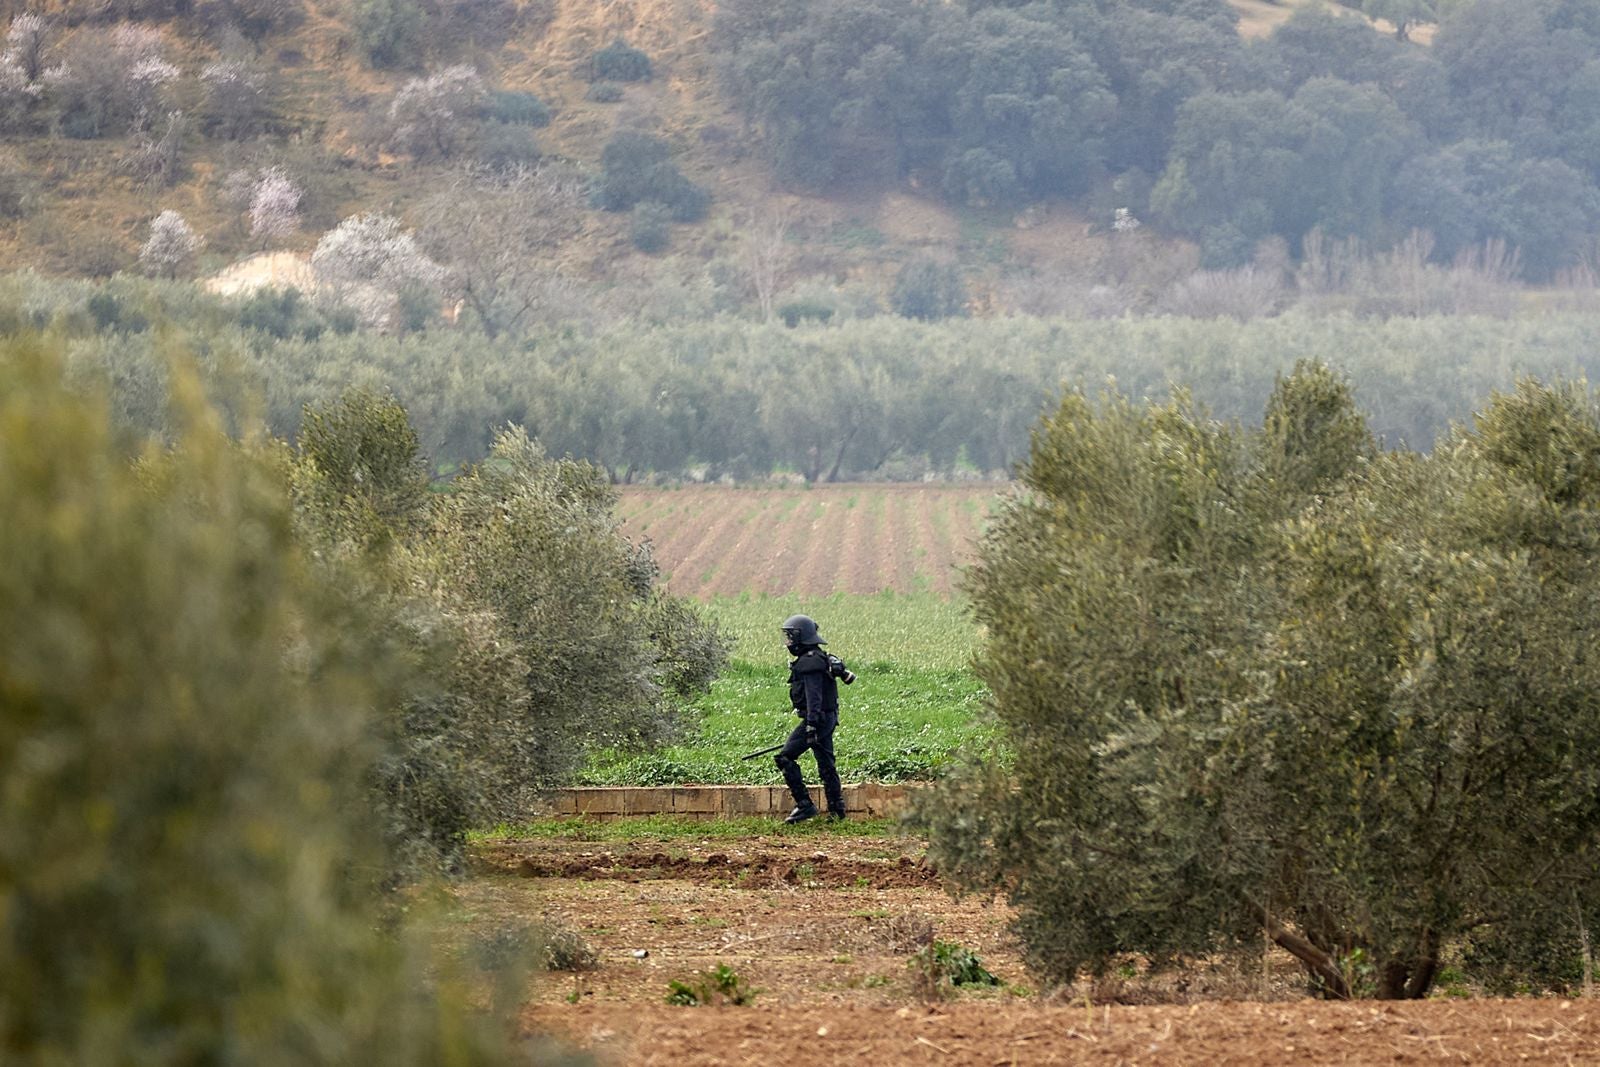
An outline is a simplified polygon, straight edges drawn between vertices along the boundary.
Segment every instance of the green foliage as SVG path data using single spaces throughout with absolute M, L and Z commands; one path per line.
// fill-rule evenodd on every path
M 906 262 L 897 274 L 890 298 L 890 305 L 896 313 L 908 318 L 926 321 L 935 321 L 965 314 L 966 291 L 959 267 L 953 263 L 943 263 L 926 258 L 916 258 Z
M 525 436 L 507 432 L 485 464 L 462 473 L 445 494 L 429 493 L 427 466 L 403 409 L 390 398 L 353 390 L 327 409 L 307 407 L 301 430 L 294 484 L 304 535 L 326 559 L 357 557 L 371 568 L 367 600 L 390 615 L 389 632 L 411 657 L 430 666 L 430 681 L 407 692 L 380 725 L 387 746 L 368 778 L 399 873 L 456 865 L 468 829 L 522 810 L 533 792 L 566 778 L 590 746 L 633 748 L 664 739 L 675 730 L 681 704 L 703 692 L 726 660 L 725 647 L 715 627 L 689 606 L 654 589 L 654 564 L 617 533 L 611 492 L 585 464 L 548 461 Z
M 419 522 L 428 508 L 428 469 L 404 408 L 392 398 L 362 390 L 351 390 L 330 406 L 307 406 L 302 415 L 298 446 L 314 491 L 324 496 L 324 507 L 345 509 L 354 528 L 401 532 Z
M 815 301 L 797 300 L 778 305 L 775 309 L 776 316 L 788 327 L 792 328 L 806 321 L 826 324 L 832 317 L 835 309 L 830 305 Z
M 210 392 L 220 398 L 257 394 L 269 429 L 280 438 L 295 435 L 304 405 L 333 403 L 350 386 L 391 394 L 407 408 L 423 451 L 439 466 L 470 464 L 486 456 L 493 427 L 518 423 L 555 455 L 572 455 L 600 465 L 616 482 L 654 472 L 756 480 L 781 469 L 816 478 L 919 477 L 923 471 L 1007 473 L 1027 454 L 1030 427 L 1061 388 L 1116 380 L 1127 393 L 1161 399 L 1182 385 L 1222 419 L 1259 420 L 1275 379 L 1303 360 L 1334 354 L 1380 440 L 1424 449 L 1521 373 L 1600 378 L 1594 315 L 1568 312 L 1499 319 L 1437 315 L 1374 317 L 1298 312 L 1253 320 L 975 318 L 925 323 L 887 315 L 798 329 L 715 318 L 662 325 L 627 323 L 578 329 L 572 320 L 534 321 L 491 338 L 462 326 L 399 337 L 354 330 L 350 321 L 283 294 L 228 299 L 191 286 L 123 277 L 99 284 L 20 274 L 0 277 L 0 315 L 65 331 L 75 375 L 116 384 L 111 397 L 122 427 L 139 434 L 163 433 L 166 421 L 160 337 L 178 339 L 197 355 Z M 828 400 L 801 425 L 773 398 L 787 395 L 796 365 Z M 85 308 L 100 291 L 111 294 L 129 317 L 162 327 L 142 332 L 108 322 L 102 332 Z M 493 296 L 509 324 L 534 273 Z M 508 199 L 485 219 L 516 221 L 518 199 Z M 226 400 L 232 417 L 248 417 L 247 406 Z
M 585 93 L 584 99 L 591 102 L 600 103 L 619 103 L 624 97 L 624 90 L 618 83 L 606 81 L 598 81 L 592 83 Z
M 365 795 L 365 772 L 382 752 L 371 726 L 380 710 L 416 681 L 415 669 L 347 578 L 298 549 L 279 450 L 241 446 L 221 434 L 190 373 L 175 368 L 179 412 L 173 448 L 130 451 L 111 429 L 106 402 L 64 387 L 60 345 L 12 340 L 0 348 L 0 483 L 8 518 L 0 527 L 0 887 L 0 1040 L 8 1062 L 22 1065 L 237 1062 L 264 1064 L 507 1064 L 530 1062 L 503 1021 L 479 1018 L 468 1007 L 474 991 L 403 914 L 380 906 L 371 878 L 387 864 Z
M 549 124 L 551 116 L 549 107 L 534 93 L 523 90 L 494 90 L 489 93 L 485 116 L 495 122 L 536 127 L 543 127 Z
M 940 940 L 933 940 L 917 949 L 907 964 L 914 974 L 914 986 L 924 999 L 938 999 L 947 995 L 952 989 L 962 986 L 999 986 L 1001 981 L 983 966 L 981 959 L 969 949 L 957 943 Z
M 479 132 L 474 153 L 479 161 L 491 168 L 508 171 L 529 167 L 537 163 L 541 157 L 536 138 L 525 125 L 502 122 L 489 122 L 484 124 Z
M 420 65 L 427 50 L 427 15 L 417 0 L 356 0 L 353 12 L 353 26 L 358 46 L 373 66 L 383 68 L 408 68 Z
M 844 780 L 894 782 L 934 779 L 950 768 L 964 747 L 984 744 L 988 729 L 982 713 L 987 691 L 965 667 L 977 635 L 960 604 L 924 597 L 833 597 L 797 605 L 824 622 L 830 645 L 859 676 L 853 685 L 841 688 L 841 723 L 836 738 L 838 764 Z M 787 706 L 786 655 L 777 636 L 776 622 L 797 610 L 793 599 L 750 598 L 712 603 L 709 613 L 732 642 L 734 661 L 694 705 L 697 720 L 691 735 L 657 752 L 637 755 L 603 751 L 595 753 L 580 777 L 586 784 L 771 783 L 775 773 L 770 757 L 744 761 L 741 756 L 781 741 L 797 722 Z
M 674 221 L 691 222 L 703 218 L 709 205 L 709 194 L 683 176 L 670 158 L 667 144 L 659 138 L 635 131 L 624 130 L 613 137 L 603 150 L 601 183 L 596 193 L 596 204 L 607 211 L 629 210 L 640 203 L 654 201 L 665 207 Z
M 636 249 L 651 254 L 664 251 L 670 243 L 670 233 L 671 211 L 665 205 L 655 201 L 641 201 L 634 206 L 630 220 L 630 240 Z
M 261 288 L 240 301 L 237 310 L 238 321 L 241 328 L 261 332 L 277 340 L 294 337 L 313 342 L 330 326 L 326 317 L 304 298 L 298 289 L 290 287 L 285 289 Z
M 653 73 L 649 57 L 641 50 L 632 47 L 620 38 L 595 53 L 590 63 L 590 81 L 631 82 L 649 81 Z
M 737 972 L 727 965 L 719 963 L 712 969 L 686 981 L 675 979 L 669 981 L 669 991 L 665 999 L 668 1004 L 680 1006 L 718 1006 L 722 1005 L 745 1006 L 751 1004 L 759 991 L 748 988 Z
M 1031 960 L 1052 979 L 1103 971 L 1120 952 L 1155 960 L 1259 945 L 1263 932 L 1301 960 L 1314 987 L 1331 996 L 1421 997 L 1432 986 L 1446 948 L 1483 947 L 1526 982 L 1553 983 L 1570 960 L 1576 920 L 1592 927 L 1600 886 L 1592 855 L 1600 814 L 1587 753 L 1600 734 L 1600 683 L 1583 652 L 1597 629 L 1593 535 L 1600 410 L 1584 388 L 1523 383 L 1429 454 L 1374 451 L 1346 388 L 1314 366 L 1280 380 L 1262 431 L 1216 423 L 1185 402 L 1159 407 L 1071 396 L 1038 428 L 1025 479 L 1030 490 L 989 534 L 974 579 L 974 608 L 990 634 L 978 668 L 993 690 L 1004 757 L 955 777 L 923 811 L 940 870 L 1009 892 Z
M 755 125 L 780 180 L 818 188 L 845 177 L 889 188 L 912 173 L 956 202 L 984 206 L 1080 195 L 1120 174 L 1160 174 L 1155 217 L 1203 244 L 1208 268 L 1237 267 L 1268 234 L 1297 244 L 1314 226 L 1387 244 L 1401 239 L 1420 216 L 1398 219 L 1391 191 L 1400 164 L 1466 138 L 1510 144 L 1515 164 L 1534 172 L 1503 191 L 1516 205 L 1515 228 L 1537 241 L 1592 239 L 1600 220 L 1572 207 L 1595 194 L 1600 169 L 1600 29 L 1582 4 L 1498 0 L 1442 5 L 1433 0 L 1371 0 L 1347 4 L 1389 21 L 1395 36 L 1380 35 L 1368 21 L 1304 3 L 1269 39 L 1244 43 L 1226 3 L 990 4 L 955 5 L 924 0 L 825 0 L 775 12 L 759 0 L 720 3 L 715 28 L 721 80 L 729 101 Z M 1485 195 L 1463 205 L 1470 228 L 1495 232 L 1511 228 Z M 1579 262 L 1570 245 L 1556 256 L 1526 248 L 1524 261 L 1537 279 Z M 1414 24 L 1437 20 L 1441 24 L 1432 50 L 1404 44 Z M 1541 233 L 1536 216 L 1550 200 L 1558 217 Z

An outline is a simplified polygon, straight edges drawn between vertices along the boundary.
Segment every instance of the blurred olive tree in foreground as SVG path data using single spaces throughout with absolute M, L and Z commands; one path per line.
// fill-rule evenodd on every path
M 105 400 L 65 386 L 55 345 L 13 339 L 0 353 L 0 611 L 0 1061 L 24 1064 L 502 1064 L 553 1061 L 509 1023 L 480 1012 L 487 986 L 432 949 L 418 897 L 402 909 L 378 890 L 397 868 L 392 798 L 402 765 L 447 778 L 457 766 L 427 756 L 423 732 L 400 723 L 453 717 L 446 697 L 485 660 L 482 609 L 427 613 L 424 593 L 403 594 L 383 568 L 308 532 L 305 459 L 266 439 L 240 444 L 224 434 L 181 366 L 171 374 L 176 410 L 172 445 L 137 449 L 115 436 Z M 431 854 L 449 841 L 408 843 Z M 401 463 L 388 476 L 402 485 L 410 475 Z
M 1330 996 L 1420 997 L 1428 992 L 1448 955 L 1493 988 L 1574 983 L 1600 906 L 1600 658 L 1600 409 L 1587 389 L 1522 382 L 1427 454 L 1376 451 L 1344 385 L 1324 369 L 1304 365 L 1278 384 L 1259 431 L 1213 421 L 1184 400 L 1162 407 L 1071 395 L 1036 430 L 1024 491 L 988 536 L 972 580 L 976 615 L 989 631 L 978 669 L 993 690 L 1005 751 L 944 787 L 923 811 L 941 870 L 1009 894 L 1032 961 L 1054 980 L 1107 971 L 1125 953 L 1165 961 L 1224 950 L 1259 951 L 1264 935 L 1299 959 L 1315 987 Z

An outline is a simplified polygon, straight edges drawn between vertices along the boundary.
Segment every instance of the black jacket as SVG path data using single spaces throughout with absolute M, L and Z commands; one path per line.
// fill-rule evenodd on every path
M 789 688 L 791 703 L 796 713 L 812 725 L 820 727 L 829 719 L 837 715 L 838 707 L 837 683 L 831 671 L 828 656 L 818 648 L 812 646 L 791 662 Z

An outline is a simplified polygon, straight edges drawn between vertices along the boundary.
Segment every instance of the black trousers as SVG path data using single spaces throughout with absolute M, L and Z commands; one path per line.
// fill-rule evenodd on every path
M 813 804 L 796 759 L 809 748 L 813 751 L 826 797 L 828 810 L 841 815 L 845 814 L 842 786 L 836 768 L 833 744 L 833 736 L 837 723 L 837 716 L 829 716 L 817 730 L 816 742 L 812 744 L 807 739 L 807 731 L 804 722 L 795 728 L 775 758 L 775 762 L 794 798 L 797 806 L 807 807 Z

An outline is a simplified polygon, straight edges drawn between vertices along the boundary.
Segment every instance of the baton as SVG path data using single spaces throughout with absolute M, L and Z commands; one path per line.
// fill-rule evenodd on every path
M 785 746 L 785 742 L 747 754 L 741 757 L 741 760 L 748 760 L 780 750 Z

